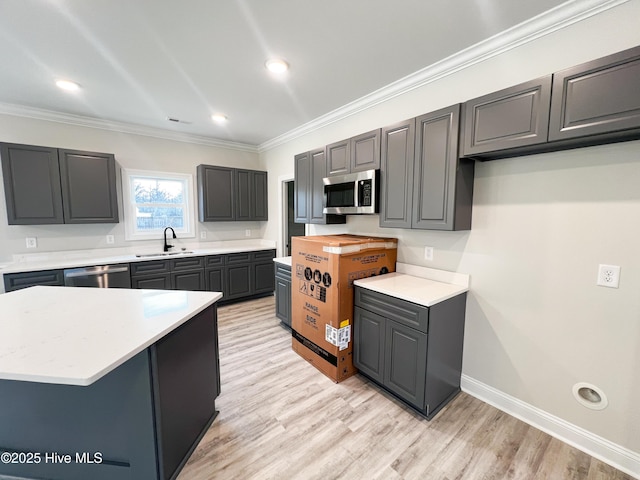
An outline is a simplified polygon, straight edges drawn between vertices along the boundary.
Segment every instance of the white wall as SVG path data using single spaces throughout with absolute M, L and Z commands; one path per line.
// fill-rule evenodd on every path
M 123 209 L 122 204 L 120 167 L 193 174 L 195 191 L 196 166 L 200 164 L 210 164 L 253 169 L 258 168 L 259 162 L 257 153 L 143 136 L 7 115 L 0 115 L 0 141 L 111 153 L 115 154 L 117 166 L 119 206 L 121 221 Z M 7 225 L 6 205 L 3 185 L 0 181 L 0 261 L 9 261 L 14 254 L 29 254 L 55 251 L 103 248 L 160 245 L 162 241 L 131 242 L 124 239 L 124 224 L 66 225 L 50 225 L 28 226 Z M 207 241 L 245 239 L 245 230 L 250 229 L 252 238 L 262 238 L 265 222 L 242 222 L 204 223 L 196 222 L 196 237 L 189 241 L 198 241 L 200 231 L 207 231 Z M 26 249 L 25 237 L 37 237 L 38 249 Z M 115 235 L 115 243 L 111 245 L 106 244 L 106 234 Z
M 640 398 L 640 257 L 636 249 L 640 232 L 640 142 L 636 141 L 476 164 L 472 230 L 467 232 L 436 232 L 378 228 L 378 216 L 349 217 L 345 226 L 310 226 L 309 233 L 365 233 L 399 238 L 399 261 L 470 274 L 472 281 L 467 306 L 463 374 L 586 431 L 596 439 L 601 437 L 640 460 L 640 417 L 636 404 Z M 437 109 L 640 44 L 640 1 L 632 1 L 492 58 L 262 153 L 261 162 L 270 174 L 270 220 L 264 236 L 279 241 L 278 176 L 293 176 L 293 155 L 376 128 Z M 601 411 L 586 409 L 572 397 L 572 386 L 581 380 L 597 385 L 608 395 L 609 406 Z M 595 286 L 598 263 L 622 265 L 620 289 L 611 289 Z M 433 262 L 422 259 L 426 245 L 435 247 Z

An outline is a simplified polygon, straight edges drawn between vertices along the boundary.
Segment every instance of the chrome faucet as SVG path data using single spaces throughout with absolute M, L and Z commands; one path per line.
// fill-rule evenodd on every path
M 167 230 L 171 230 L 174 239 L 178 238 L 177 237 L 172 227 L 166 227 L 164 230 L 163 234 L 164 238 L 164 247 L 163 252 L 168 252 L 170 248 L 172 248 L 175 246 L 167 244 L 167 238 L 166 236 Z

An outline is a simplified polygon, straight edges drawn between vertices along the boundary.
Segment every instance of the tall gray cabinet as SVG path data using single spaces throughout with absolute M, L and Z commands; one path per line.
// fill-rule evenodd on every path
M 28 145 L 1 143 L 0 148 L 7 209 L 8 223 L 14 225 L 99 223 L 115 223 L 119 221 L 116 187 L 116 173 L 115 158 L 113 154 L 90 152 Z
M 474 165 L 473 161 L 458 159 L 460 108 L 459 104 L 433 112 L 386 127 L 382 129 L 380 227 L 446 230 L 466 230 L 471 228 L 471 218 Z
M 294 156 L 294 222 L 299 223 L 326 224 L 342 224 L 346 223 L 346 217 L 341 215 L 323 214 L 324 189 L 323 180 L 326 174 L 327 167 L 325 149 L 323 148 L 299 154 Z

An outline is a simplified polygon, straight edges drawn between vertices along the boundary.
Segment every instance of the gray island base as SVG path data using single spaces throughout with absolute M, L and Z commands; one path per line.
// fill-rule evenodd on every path
M 7 379 L 0 379 L 0 478 L 21 478 L 62 480 L 151 479 L 172 479 L 176 477 L 216 416 L 215 400 L 220 392 L 216 305 L 212 303 L 181 320 L 179 325 L 89 385 L 78 385 Z M 2 370 L 4 350 L 0 350 L 0 375 L 11 376 L 9 369 Z M 32 287 L 32 289 L 57 289 L 61 287 Z M 154 321 L 148 317 L 142 321 Z

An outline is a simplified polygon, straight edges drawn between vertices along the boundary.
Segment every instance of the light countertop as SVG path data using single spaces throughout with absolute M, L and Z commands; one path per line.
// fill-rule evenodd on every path
M 360 287 L 391 296 L 424 306 L 429 307 L 460 294 L 469 291 L 469 275 L 398 263 L 396 267 L 396 272 L 383 275 L 357 280 L 353 283 Z
M 291 267 L 291 256 L 286 256 L 288 257 L 279 257 L 272 259 L 275 261 L 274 262 L 287 266 Z
M 205 292 L 67 287 L 37 286 L 0 295 L 0 379 L 85 386 L 89 385 L 154 343 L 222 297 L 220 292 Z
M 18 255 L 18 260 L 0 265 L 0 274 L 81 267 L 86 266 L 140 262 L 153 260 L 178 258 L 196 256 L 216 255 L 230 253 L 276 249 L 275 242 L 262 240 L 238 240 L 232 241 L 212 242 L 197 244 L 193 248 L 186 244 L 184 248 L 190 253 L 181 253 L 169 255 L 162 255 L 161 248 L 151 248 L 147 247 L 135 249 L 131 251 L 134 247 L 91 250 Z M 180 252 L 180 245 L 176 245 L 175 252 Z M 151 255 L 158 252 L 157 256 Z M 145 255 L 139 257 L 137 254 Z

